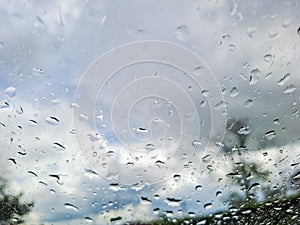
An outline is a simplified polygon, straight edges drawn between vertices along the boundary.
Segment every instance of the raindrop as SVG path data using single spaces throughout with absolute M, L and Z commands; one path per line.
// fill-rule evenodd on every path
M 72 210 L 77 211 L 80 209 L 78 207 L 69 203 L 66 203 L 64 204 L 67 209 L 71 209 Z
M 48 124 L 53 125 L 58 125 L 60 121 L 55 117 L 50 116 L 52 117 L 47 117 L 45 120 Z
M 278 35 L 278 32 L 272 31 L 270 31 L 269 34 L 269 38 L 273 39 L 274 38 Z
M 180 174 L 176 174 L 172 177 L 175 179 L 173 180 L 177 182 L 181 181 L 181 175 Z
M 253 38 L 255 33 L 256 33 L 257 28 L 255 27 L 249 27 L 247 33 L 247 35 L 251 38 Z
M 110 218 L 110 222 L 113 222 L 121 220 L 123 218 L 121 216 L 117 216 L 117 217 Z
M 300 26 L 297 31 L 297 33 L 300 37 Z
M 57 142 L 55 142 L 55 144 L 54 142 L 52 146 L 54 146 L 52 147 L 58 150 L 65 150 L 66 149 L 65 146 L 64 146 L 61 144 Z
M 150 131 L 145 128 L 140 127 L 136 129 L 136 132 L 139 134 L 144 133 L 142 134 L 148 133 L 150 133 L 148 132 Z
M 244 126 L 240 128 L 237 132 L 239 134 L 243 135 L 247 135 L 251 133 L 251 130 L 249 126 Z
M 201 146 L 202 145 L 200 141 L 196 140 L 192 142 L 192 146 L 196 148 Z
M 284 92 L 285 94 L 289 94 L 293 93 L 296 89 L 296 86 L 292 84 L 290 85 L 289 85 L 284 88 Z
M 211 209 L 212 207 L 212 203 L 208 203 L 204 204 L 204 209 Z
M 265 62 L 269 62 L 268 63 L 272 61 L 272 55 L 270 54 L 266 54 L 263 58 Z
M 239 95 L 239 92 L 237 88 L 235 87 L 234 87 L 230 90 L 229 95 L 230 93 L 230 97 L 235 97 Z
M 39 76 L 43 75 L 44 74 L 44 70 L 42 68 L 36 67 L 32 69 L 32 75 Z
M 270 130 L 272 131 L 269 131 L 265 133 L 265 137 L 269 140 L 271 140 L 276 137 L 276 132 L 274 130 Z
M 3 48 L 4 44 L 4 42 L 2 41 L 0 41 L 0 48 Z
M 88 116 L 87 116 L 84 114 L 80 114 L 79 119 L 81 121 L 83 121 L 88 120 Z
M 170 198 L 166 198 L 166 201 L 165 201 L 168 205 L 172 207 L 176 207 L 179 206 L 182 201 L 182 199 Z
M 22 106 L 19 106 L 16 110 L 17 113 L 19 114 L 23 114 L 24 110 L 23 110 Z
M 247 101 L 246 99 L 244 106 L 247 108 L 252 106 L 253 104 L 253 100 L 249 99 Z
M 93 219 L 89 217 L 85 217 L 85 221 L 89 223 L 91 223 L 95 221 Z
M 147 144 L 145 147 L 145 150 L 150 151 L 152 151 L 156 149 L 156 146 L 150 143 L 151 144 Z
M 273 122 L 275 125 L 279 125 L 280 123 L 279 119 L 274 119 Z
M 9 96 L 11 98 L 13 98 L 16 94 L 16 88 L 11 86 L 7 88 L 6 88 L 4 92 L 5 92 L 5 94 Z
M 261 184 L 259 183 L 255 183 L 253 184 L 249 187 L 249 191 L 255 187 L 259 186 Z
M 202 190 L 202 186 L 201 185 L 197 185 L 195 188 L 196 191 L 201 191 Z
M 45 28 L 45 24 L 43 20 L 39 17 L 37 15 L 35 22 L 34 21 L 34 26 L 37 28 L 44 29 Z
M 281 26 L 284 28 L 288 28 L 290 25 L 290 20 L 288 19 L 289 20 L 284 21 Z
M 176 36 L 177 39 L 183 41 L 187 41 L 189 39 L 190 35 L 189 29 L 188 26 L 184 25 L 179 25 L 181 26 L 178 26 L 174 32 Z
M 288 73 L 284 75 L 277 83 L 278 85 L 283 86 L 290 78 L 290 73 Z
M 199 77 L 199 76 L 203 76 L 204 74 L 205 69 L 204 68 L 203 66 L 198 66 L 196 67 L 195 67 L 193 71 L 193 75 Z
M 236 49 L 236 45 L 234 44 L 230 44 L 229 43 L 228 48 L 230 51 L 235 51 Z

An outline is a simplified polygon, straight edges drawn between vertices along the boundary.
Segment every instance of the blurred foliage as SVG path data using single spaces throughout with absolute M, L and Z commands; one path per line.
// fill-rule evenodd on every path
M 21 193 L 14 195 L 7 193 L 6 190 L 7 189 L 6 182 L 3 178 L 0 178 L 0 224 L 7 225 L 12 225 L 19 224 L 24 222 L 22 218 L 25 215 L 29 213 L 34 205 L 33 202 L 21 202 L 21 199 L 23 194 Z

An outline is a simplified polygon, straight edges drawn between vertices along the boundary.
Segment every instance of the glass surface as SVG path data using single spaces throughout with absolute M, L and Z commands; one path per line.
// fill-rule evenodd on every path
M 20 222 L 37 225 L 96 224 L 269 224 L 300 224 L 300 124 L 299 115 L 300 93 L 300 26 L 299 1 L 155 1 L 90 1 L 86 0 L 46 1 L 29 0 L 13 1 L 0 0 L 0 224 L 16 224 Z

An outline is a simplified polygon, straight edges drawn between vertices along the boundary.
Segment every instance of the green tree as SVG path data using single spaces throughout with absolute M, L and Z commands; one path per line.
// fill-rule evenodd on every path
M 282 192 L 278 189 L 274 189 L 266 182 L 270 174 L 270 171 L 264 170 L 262 166 L 255 162 L 250 162 L 247 158 L 243 156 L 244 151 L 249 151 L 248 143 L 250 138 L 251 128 L 247 119 L 230 119 L 227 124 L 227 134 L 224 141 L 223 150 L 228 158 L 232 165 L 232 171 L 227 175 L 235 185 L 239 186 L 244 196 L 237 192 L 231 192 L 229 197 L 231 206 L 238 207 L 242 205 L 249 204 L 253 203 L 258 201 L 258 187 L 260 187 L 261 193 L 265 199 L 272 198 Z
M 6 193 L 6 187 L 7 189 L 6 181 L 2 178 L 0 178 L 0 224 L 10 225 L 19 224 L 24 222 L 22 218 L 25 215 L 29 213 L 34 205 L 33 202 L 21 202 L 21 199 L 23 194 L 22 193 L 16 194 L 18 195 L 13 195 Z

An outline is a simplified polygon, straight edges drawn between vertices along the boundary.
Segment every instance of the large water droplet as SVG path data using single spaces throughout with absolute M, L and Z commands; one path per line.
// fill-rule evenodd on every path
M 7 88 L 6 88 L 4 92 L 5 92 L 5 94 L 9 96 L 11 98 L 13 98 L 16 94 L 16 88 L 11 86 Z
M 75 211 L 79 211 L 79 208 L 78 207 L 74 205 L 69 203 L 65 203 L 64 206 L 65 204 L 65 208 L 70 209 Z
M 45 120 L 48 124 L 53 125 L 58 125 L 60 121 L 55 117 L 50 116 L 52 117 L 47 117 Z
M 276 137 L 276 132 L 274 130 L 270 130 L 272 131 L 269 131 L 265 133 L 265 137 L 269 140 L 271 140 Z
M 289 85 L 284 88 L 284 92 L 285 94 L 289 94 L 293 93 L 296 89 L 296 86 L 292 84 L 290 85 Z

